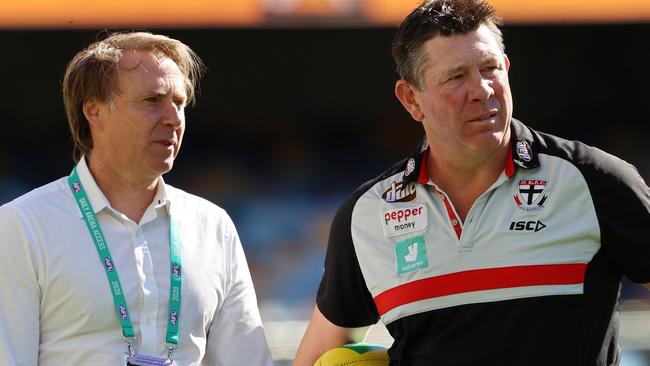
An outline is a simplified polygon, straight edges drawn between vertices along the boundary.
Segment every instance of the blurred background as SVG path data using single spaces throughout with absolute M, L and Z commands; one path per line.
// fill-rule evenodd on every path
M 187 112 L 187 128 L 183 149 L 172 172 L 165 176 L 166 182 L 208 199 L 226 209 L 237 224 L 251 268 L 269 341 L 278 366 L 290 363 L 310 315 L 322 271 L 330 220 L 345 197 L 363 182 L 374 177 L 415 148 L 423 132 L 402 108 L 392 93 L 397 78 L 389 47 L 397 25 L 418 3 L 413 0 L 187 0 L 182 3 L 163 0 L 1 0 L 0 5 L 0 33 L 2 82 L 0 98 L 3 138 L 0 147 L 0 204 L 69 173 L 73 165 L 70 142 L 60 89 L 65 66 L 74 54 L 109 30 L 146 29 L 182 40 L 200 55 L 210 70 L 203 80 L 198 105 Z M 650 175 L 650 155 L 647 148 L 650 129 L 650 5 L 647 0 L 492 0 L 493 4 L 505 20 L 504 37 L 511 64 L 510 78 L 515 104 L 514 116 L 534 128 L 594 145 L 635 164 L 647 182 Z M 650 295 L 643 287 L 625 282 L 623 290 L 621 339 L 625 366 L 650 366 Z M 380 326 L 371 330 L 368 341 L 389 345 L 391 340 Z

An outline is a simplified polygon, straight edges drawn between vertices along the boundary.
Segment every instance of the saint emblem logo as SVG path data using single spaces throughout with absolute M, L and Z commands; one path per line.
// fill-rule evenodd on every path
M 518 191 L 514 198 L 515 202 L 520 209 L 527 211 L 539 210 L 544 207 L 544 205 L 548 197 L 547 190 L 547 181 L 545 180 L 530 179 L 520 180 L 518 187 Z

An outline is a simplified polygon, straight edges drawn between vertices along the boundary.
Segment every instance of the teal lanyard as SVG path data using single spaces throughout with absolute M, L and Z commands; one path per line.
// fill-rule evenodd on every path
M 68 179 L 69 184 L 96 248 L 100 261 L 104 267 L 111 290 L 116 311 L 121 325 L 124 338 L 129 345 L 130 354 L 135 340 L 135 334 L 131 323 L 127 305 L 117 271 L 98 221 L 90 202 L 82 186 L 75 167 Z M 170 289 L 169 310 L 167 324 L 166 340 L 169 357 L 178 344 L 182 280 L 180 248 L 178 244 L 179 240 L 176 226 L 170 213 Z

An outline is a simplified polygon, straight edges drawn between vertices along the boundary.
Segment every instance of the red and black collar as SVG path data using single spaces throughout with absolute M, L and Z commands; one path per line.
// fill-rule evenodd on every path
M 536 168 L 540 165 L 535 143 L 531 131 L 521 122 L 513 118 L 511 121 L 511 138 L 510 140 L 511 148 L 508 154 L 505 170 L 506 175 L 510 178 L 513 176 L 517 167 L 525 169 L 532 169 Z M 422 184 L 427 184 L 429 180 L 426 163 L 429 146 L 425 136 L 418 146 L 405 161 L 403 168 L 404 176 L 403 181 L 406 183 L 417 181 Z

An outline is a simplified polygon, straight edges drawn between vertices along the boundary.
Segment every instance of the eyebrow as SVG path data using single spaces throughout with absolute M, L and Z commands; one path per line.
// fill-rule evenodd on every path
M 458 72 L 464 71 L 468 67 L 464 65 L 460 65 L 448 69 L 443 71 L 441 74 L 442 78 L 447 77 Z M 479 65 L 482 65 L 487 63 L 496 62 L 500 64 L 501 64 L 501 61 L 500 61 L 498 56 L 489 54 L 484 57 L 479 61 Z
M 459 66 L 457 66 L 446 70 L 441 74 L 444 76 L 446 76 L 457 73 L 457 72 L 464 71 L 467 67 L 463 65 Z
M 463 65 L 458 66 L 448 69 L 443 71 L 440 75 L 439 83 L 440 82 L 444 82 L 449 77 L 459 72 L 463 71 L 468 68 L 467 67 Z
M 153 97 L 151 96 L 160 97 L 165 97 L 169 95 L 173 98 L 181 98 L 185 100 L 189 99 L 184 91 L 180 93 L 171 93 L 161 90 L 163 89 L 158 89 L 156 90 L 150 90 L 144 93 L 143 92 L 144 97 Z
M 151 90 L 146 90 L 143 94 L 151 96 L 163 96 L 167 95 L 167 93 L 159 89 L 155 89 Z

